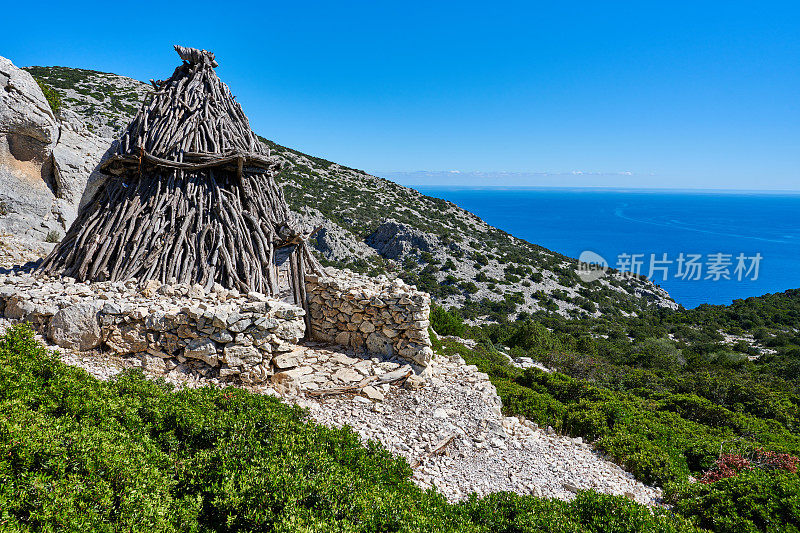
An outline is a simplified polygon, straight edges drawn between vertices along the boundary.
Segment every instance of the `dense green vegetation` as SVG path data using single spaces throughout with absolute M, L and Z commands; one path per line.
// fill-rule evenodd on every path
M 797 473 L 775 472 L 753 469 L 711 484 L 685 484 L 678 488 L 672 488 L 675 492 L 672 498 L 677 502 L 676 510 L 684 515 L 693 517 L 700 526 L 720 532 L 729 533 L 755 533 L 761 531 L 792 533 L 800 532 L 800 477 Z
M 692 310 L 647 312 L 637 318 L 568 320 L 544 313 L 512 323 L 475 327 L 465 326 L 458 313 L 437 310 L 431 315 L 434 329 L 446 334 L 460 332 L 481 342 L 473 351 L 454 341 L 444 341 L 439 349 L 447 353 L 458 353 L 490 375 L 502 398 L 506 414 L 519 414 L 564 433 L 585 438 L 643 481 L 664 485 L 677 509 L 715 531 L 793 531 L 800 526 L 800 499 L 797 473 L 751 472 L 707 485 L 686 482 L 711 468 L 721 453 L 746 453 L 755 448 L 800 456 L 800 291 L 794 291 L 737 301 L 729 306 L 702 306 Z M 508 347 L 510 357 L 530 356 L 556 370 L 553 374 L 530 368 L 524 371 L 510 365 L 502 347 Z M 753 496 L 745 501 L 739 493 L 751 491 Z M 743 336 L 726 341 L 723 334 Z M 756 357 L 764 347 L 774 351 Z M 709 506 L 699 505 L 695 501 L 707 501 Z
M 252 394 L 236 388 L 171 391 L 166 384 L 145 379 L 141 373 L 127 373 L 110 382 L 100 382 L 79 369 L 65 366 L 38 344 L 27 326 L 17 326 L 0 338 L 0 495 L 0 528 L 4 531 L 258 531 L 469 532 L 681 532 L 700 531 L 671 513 L 648 509 L 623 498 L 584 492 L 571 504 L 503 493 L 454 505 L 433 491 L 423 491 L 410 481 L 410 466 L 375 444 L 361 445 L 357 435 L 348 429 L 330 429 L 309 422 L 304 412 L 270 397 Z
M 62 101 L 60 95 L 53 88 L 40 78 L 34 76 L 34 80 L 36 81 L 43 93 L 53 113 L 58 113 L 62 106 Z

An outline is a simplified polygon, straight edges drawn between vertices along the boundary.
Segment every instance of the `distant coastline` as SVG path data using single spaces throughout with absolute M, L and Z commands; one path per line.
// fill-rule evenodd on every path
M 722 194 L 745 195 L 773 195 L 800 196 L 800 190 L 764 189 L 713 189 L 691 188 L 656 188 L 634 187 L 571 186 L 533 186 L 511 185 L 468 185 L 464 186 L 458 185 L 414 184 L 402 184 L 428 194 L 425 190 L 514 190 L 549 191 L 604 192 L 656 194 L 665 193 L 692 194 Z
M 579 257 L 584 250 L 602 255 L 613 268 L 627 255 L 638 256 L 641 274 L 649 275 L 650 260 L 667 259 L 670 271 L 654 270 L 650 279 L 667 290 L 677 302 L 688 309 L 703 304 L 728 304 L 735 299 L 761 295 L 800 287 L 800 227 L 795 218 L 800 209 L 800 191 L 681 189 L 651 189 L 612 187 L 418 186 L 419 192 L 447 200 L 478 215 L 489 223 L 517 237 L 573 257 Z M 681 253 L 684 259 L 698 254 L 705 265 L 699 279 L 686 279 L 676 276 Z M 738 281 L 736 258 L 740 255 L 746 258 L 760 257 L 757 271 Z M 716 253 L 731 264 L 713 267 L 709 262 Z M 727 269 L 719 277 L 713 271 L 707 280 L 708 268 Z

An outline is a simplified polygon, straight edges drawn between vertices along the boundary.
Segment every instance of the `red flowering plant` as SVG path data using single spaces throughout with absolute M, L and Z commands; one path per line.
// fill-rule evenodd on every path
M 741 455 L 733 453 L 722 453 L 718 458 L 712 467 L 702 475 L 699 481 L 702 483 L 707 484 L 723 479 L 735 476 L 742 470 L 751 468 L 751 463 L 747 458 Z
M 753 466 L 767 470 L 775 469 L 778 470 L 784 470 L 793 473 L 797 473 L 799 458 L 790 454 L 767 451 L 759 448 L 754 451 L 756 452 L 752 461 Z
M 721 453 L 712 467 L 703 474 L 699 481 L 705 484 L 711 483 L 734 476 L 743 470 L 757 468 L 764 470 L 782 470 L 794 473 L 798 473 L 798 457 L 789 454 L 763 450 L 762 448 L 756 448 L 748 452 L 735 452 Z

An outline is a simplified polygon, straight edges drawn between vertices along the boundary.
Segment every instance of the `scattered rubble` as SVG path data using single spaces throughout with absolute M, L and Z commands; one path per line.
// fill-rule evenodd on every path
M 501 412 L 501 401 L 487 376 L 456 355 L 449 359 L 438 355 L 427 370 L 429 376 L 423 388 L 391 387 L 382 402 L 365 402 L 356 397 L 311 398 L 299 401 L 309 408 L 312 418 L 326 425 L 351 426 L 366 440 L 377 440 L 392 452 L 405 457 L 414 468 L 413 480 L 423 488 L 435 487 L 452 501 L 463 500 L 472 492 L 482 495 L 503 491 L 569 500 L 578 490 L 593 489 L 601 492 L 625 496 L 644 504 L 660 505 L 661 490 L 641 483 L 618 466 L 603 458 L 581 439 L 558 435 L 550 428 L 540 428 L 530 421 L 515 417 L 504 417 Z

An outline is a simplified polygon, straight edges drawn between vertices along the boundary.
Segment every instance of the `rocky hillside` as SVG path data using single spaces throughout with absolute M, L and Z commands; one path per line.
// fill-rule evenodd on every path
M 274 152 L 288 162 L 280 176 L 289 204 L 312 223 L 323 226 L 316 239 L 316 247 L 330 263 L 363 271 L 394 272 L 432 294 L 443 305 L 464 307 L 471 317 L 499 317 L 541 310 L 555 311 L 567 316 L 606 313 L 632 313 L 651 305 L 677 307 L 666 292 L 643 278 L 627 278 L 611 275 L 590 283 L 583 282 L 576 274 L 577 261 L 515 237 L 486 223 L 475 215 L 447 201 L 427 196 L 396 183 L 280 146 L 265 139 Z
M 325 263 L 362 272 L 395 274 L 429 292 L 441 305 L 462 307 L 467 317 L 474 319 L 500 319 L 543 310 L 570 316 L 609 314 L 633 314 L 650 306 L 677 307 L 666 292 L 643 278 L 624 278 L 616 273 L 592 282 L 583 282 L 576 274 L 576 260 L 519 239 L 487 224 L 479 218 L 449 202 L 423 195 L 414 190 L 360 171 L 307 155 L 263 139 L 286 164 L 279 177 L 290 205 L 309 225 L 323 228 L 316 234 L 314 244 Z M 82 117 L 94 132 L 110 137 L 129 121 L 148 89 L 147 84 L 117 75 L 62 67 L 27 67 L 28 71 L 59 93 L 64 107 Z
M 54 89 L 61 97 L 62 105 L 76 113 L 84 119 L 87 129 L 102 137 L 115 138 L 121 129 L 127 126 L 151 86 L 136 80 L 113 74 L 89 70 L 60 67 L 41 67 L 36 66 L 25 68 L 28 72 Z

